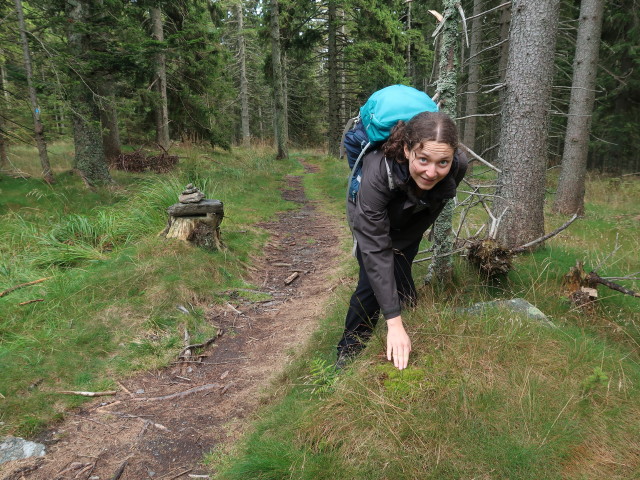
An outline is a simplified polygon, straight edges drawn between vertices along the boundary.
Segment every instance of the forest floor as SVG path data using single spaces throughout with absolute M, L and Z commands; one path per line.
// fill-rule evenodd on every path
M 207 355 L 192 363 L 178 362 L 164 370 L 146 372 L 120 381 L 121 389 L 115 396 L 101 398 L 65 415 L 65 420 L 35 439 L 47 445 L 47 456 L 11 462 L 0 466 L 0 478 L 7 480 L 30 479 L 47 480 L 80 479 L 161 480 L 214 477 L 202 460 L 209 451 L 226 451 L 246 429 L 248 422 L 267 396 L 266 392 L 297 350 L 305 344 L 315 329 L 337 280 L 338 261 L 344 254 L 340 249 L 340 226 L 305 197 L 301 176 L 288 176 L 283 198 L 301 204 L 299 209 L 280 214 L 277 220 L 259 225 L 272 235 L 261 256 L 256 258 L 248 281 L 269 296 L 267 300 L 248 302 L 238 295 L 237 301 L 208 309 L 207 318 L 223 332 L 202 354 Z M 287 286 L 284 281 L 296 272 L 300 275 Z

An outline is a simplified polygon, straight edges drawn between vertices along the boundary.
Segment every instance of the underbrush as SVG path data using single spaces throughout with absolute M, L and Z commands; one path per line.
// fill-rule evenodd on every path
M 0 185 L 2 198 L 0 246 L 0 292 L 36 279 L 45 279 L 39 283 L 12 291 L 0 299 L 0 434 L 31 435 L 83 400 L 55 393 L 64 390 L 100 391 L 114 388 L 116 379 L 139 370 L 168 365 L 182 346 L 185 327 L 195 343 L 214 336 L 216 330 L 203 315 L 208 305 L 220 301 L 225 290 L 247 286 L 243 279 L 251 257 L 267 239 L 263 231 L 253 225 L 293 206 L 280 197 L 283 176 L 300 168 L 295 162 L 275 161 L 270 153 L 238 149 L 231 153 L 211 154 L 203 150 L 181 149 L 180 169 L 170 175 L 112 173 L 118 184 L 87 191 L 78 176 L 62 173 L 53 187 L 33 179 L 4 178 Z M 194 183 L 207 197 L 222 200 L 226 212 L 220 229 L 226 250 L 209 252 L 158 236 L 167 223 L 166 208 L 175 202 L 187 183 Z
M 338 373 L 333 368 L 335 345 L 340 336 L 356 269 L 354 259 L 342 271 L 352 277 L 336 290 L 319 330 L 309 343 L 306 352 L 285 372 L 266 398 L 265 405 L 244 441 L 229 450 L 214 450 L 205 458 L 218 479 L 388 479 L 619 479 L 640 478 L 640 429 L 637 419 L 640 412 L 640 300 L 599 286 L 599 301 L 586 311 L 571 305 L 562 286 L 563 276 L 580 260 L 588 271 L 597 267 L 601 276 L 623 277 L 640 271 L 638 217 L 632 206 L 640 204 L 640 184 L 636 181 L 623 181 L 624 198 L 611 199 L 610 179 L 589 179 L 586 215 L 534 253 L 516 257 L 513 270 L 505 278 L 490 281 L 482 277 L 461 257 L 454 262 L 455 280 L 452 286 L 419 286 L 419 307 L 403 315 L 413 346 L 408 369 L 399 372 L 385 359 L 385 326 L 378 329 L 363 354 L 348 368 Z M 344 188 L 334 188 L 336 180 L 345 185 L 346 169 L 337 159 L 328 158 L 319 163 L 317 172 L 306 177 L 306 187 L 332 213 L 343 216 Z M 477 302 L 522 297 L 544 312 L 553 325 L 496 306 L 474 314 L 467 309 Z M 547 212 L 547 232 L 563 224 L 567 218 Z M 426 262 L 413 267 L 416 284 L 426 275 Z M 617 281 L 636 292 L 640 286 L 637 280 L 625 279 Z M 486 221 L 482 213 L 472 212 L 470 225 Z

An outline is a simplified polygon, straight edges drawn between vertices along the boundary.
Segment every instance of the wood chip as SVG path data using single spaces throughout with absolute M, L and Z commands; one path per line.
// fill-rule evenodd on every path
M 299 277 L 299 273 L 298 272 L 294 272 L 294 273 L 284 280 L 285 285 L 288 285 L 292 283 L 295 279 Z

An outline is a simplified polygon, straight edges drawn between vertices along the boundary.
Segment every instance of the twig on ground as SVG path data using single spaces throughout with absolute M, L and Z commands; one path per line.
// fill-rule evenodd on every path
M 299 277 L 299 273 L 296 271 L 284 280 L 285 285 L 288 285 L 292 283 L 295 279 Z
M 76 395 L 89 397 L 108 396 L 116 395 L 119 391 L 107 391 L 97 392 L 77 391 L 58 391 L 53 393 L 72 395 Z
M 226 304 L 231 310 L 240 315 L 243 315 L 243 313 L 235 308 L 235 307 L 228 302 Z
M 115 473 L 111 478 L 110 480 L 118 480 L 122 475 L 128 463 L 128 459 L 123 462 Z
M 216 335 L 202 343 L 188 345 L 182 349 L 177 358 L 180 358 L 184 356 L 186 351 L 201 348 L 205 348 L 214 342 L 218 338 L 223 335 L 224 331 L 221 329 L 219 329 Z
M 18 306 L 22 306 L 27 305 L 32 303 L 41 302 L 45 300 L 43 299 L 35 299 L 31 300 L 19 303 Z
M 53 277 L 46 277 L 37 280 L 17 285 L 1 292 L 0 293 L 0 298 L 5 296 L 14 291 L 18 289 L 37 284 L 45 281 Z
M 183 397 L 191 394 L 206 390 L 217 388 L 222 388 L 223 385 L 216 383 L 211 383 L 192 388 L 184 391 L 162 396 L 156 397 L 147 397 L 135 398 L 132 400 L 139 401 L 159 401 L 166 400 Z

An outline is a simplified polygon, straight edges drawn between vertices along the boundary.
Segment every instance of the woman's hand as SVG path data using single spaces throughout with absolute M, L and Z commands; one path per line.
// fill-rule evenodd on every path
M 387 359 L 394 362 L 394 366 L 400 370 L 404 369 L 407 367 L 409 356 L 411 349 L 411 342 L 404 328 L 401 317 L 401 315 L 387 320 L 388 333 L 387 336 Z

